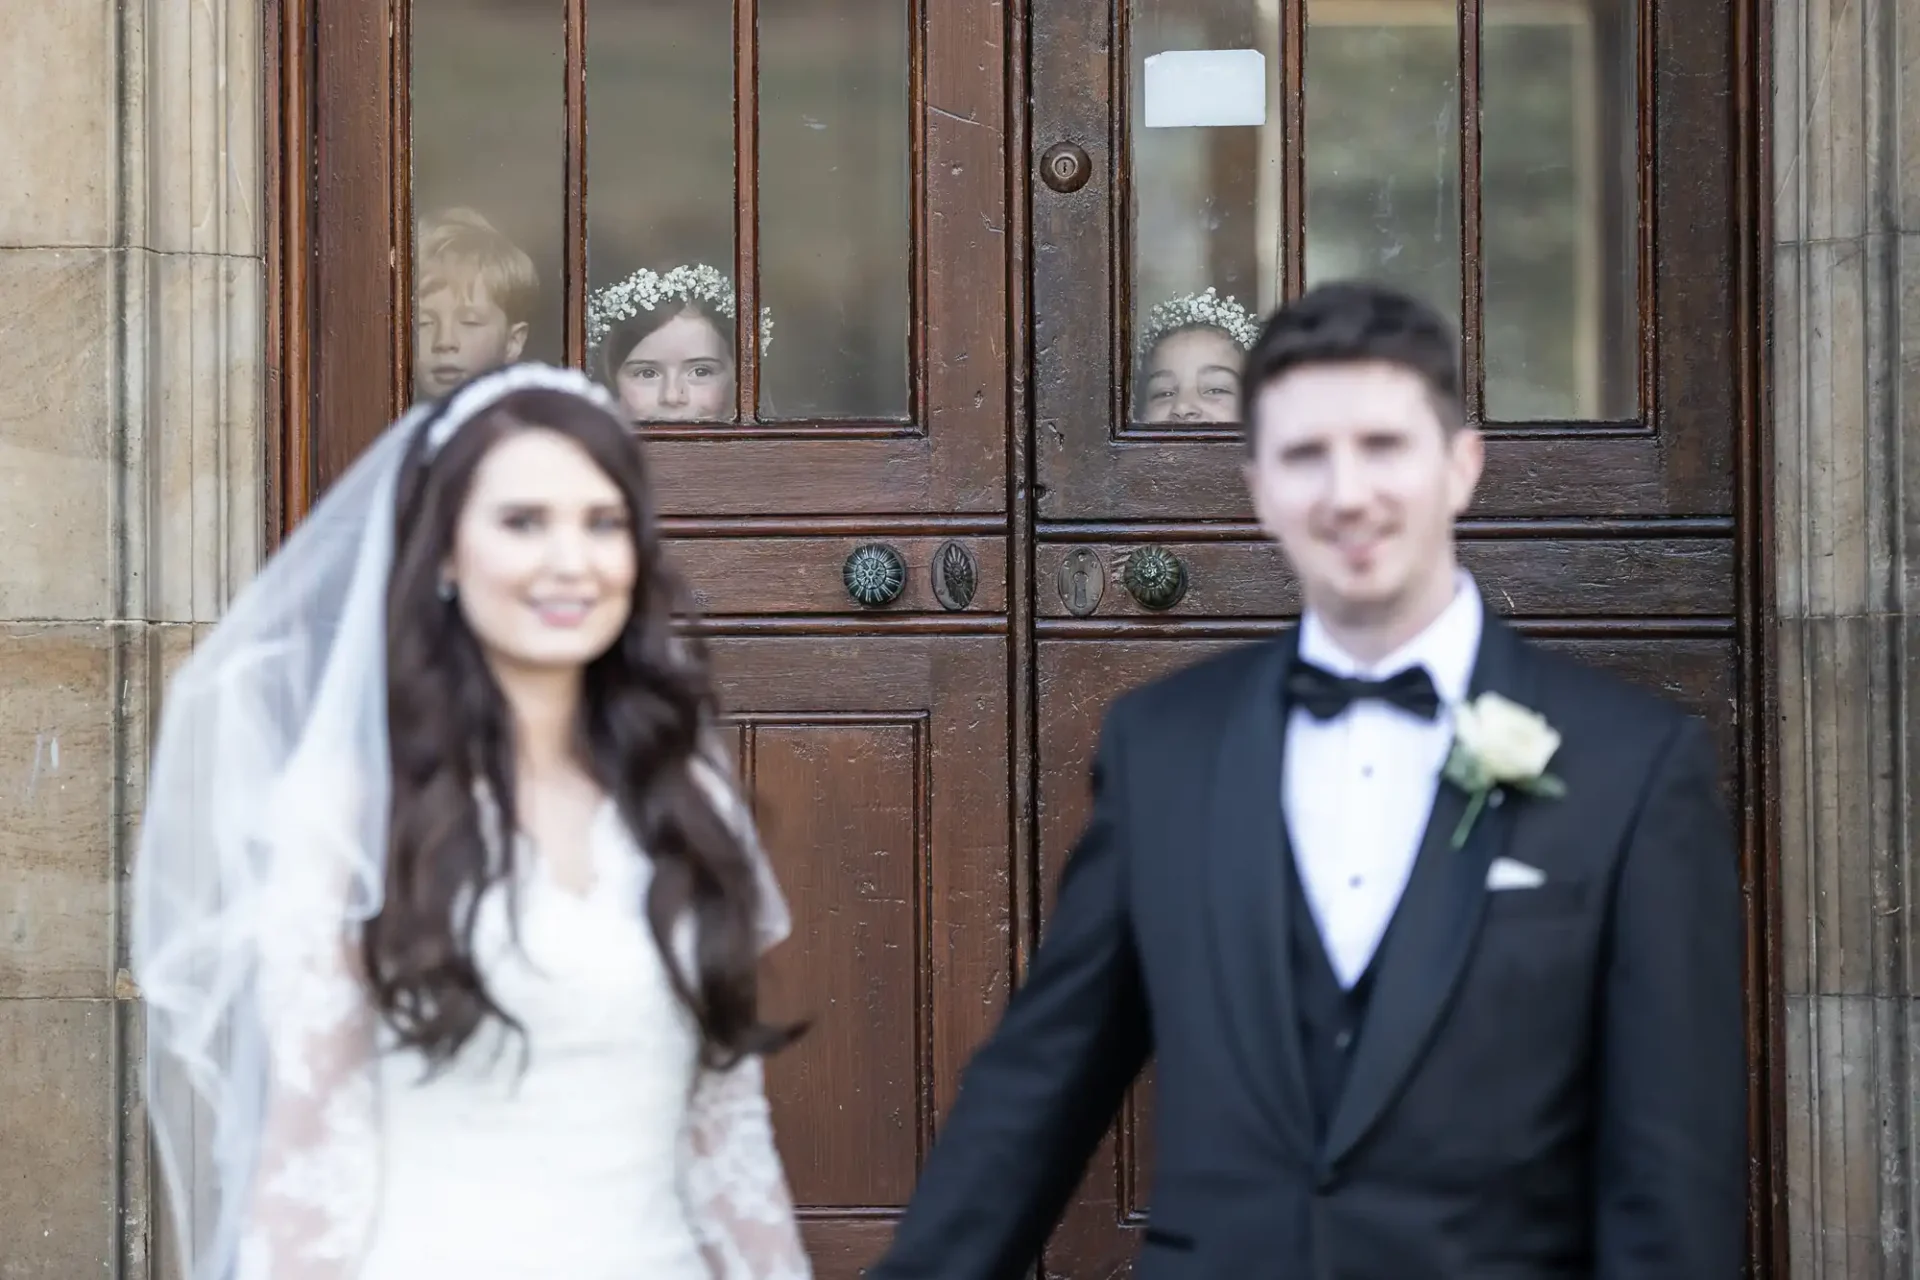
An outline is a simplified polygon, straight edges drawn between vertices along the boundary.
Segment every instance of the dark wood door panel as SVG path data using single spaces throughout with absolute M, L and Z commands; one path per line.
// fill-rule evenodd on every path
M 1004 405 L 993 415 L 946 415 L 929 430 L 879 427 L 851 437 L 831 424 L 798 428 L 705 428 L 698 437 L 651 427 L 642 431 L 663 514 L 678 516 L 743 516 L 779 512 L 825 515 L 860 513 L 992 513 L 1006 510 Z
M 1658 432 L 1566 426 L 1500 430 L 1491 435 L 1475 510 L 1488 518 L 1731 516 L 1732 504 L 1727 470 L 1732 417 L 1727 415 L 1691 423 L 1670 417 Z M 1046 420 L 1063 447 L 1035 451 L 1040 463 L 1040 518 L 1049 520 L 1146 519 L 1248 519 L 1250 511 L 1241 474 L 1245 446 L 1238 440 L 1181 439 L 1174 432 L 1157 444 L 1145 432 L 1112 432 L 1112 412 L 1085 410 Z
M 1603 637 L 1562 636 L 1542 639 L 1542 643 L 1637 684 L 1663 693 L 1706 722 L 1721 757 L 1723 787 L 1728 798 L 1739 794 L 1739 717 L 1735 647 L 1731 627 L 1724 635 L 1689 638 L 1635 639 L 1630 633 Z
M 1700 537 L 1464 537 L 1459 556 L 1497 609 L 1513 617 L 1731 617 L 1733 612 L 1733 544 L 1717 527 Z M 1236 618 L 1293 616 L 1302 608 L 1298 585 L 1277 545 L 1249 533 L 1234 541 L 1228 529 L 1198 537 L 1044 542 L 1036 550 L 1037 615 L 1046 619 L 1076 616 L 1111 617 Z M 1187 594 L 1172 608 L 1160 614 L 1139 604 L 1123 584 L 1129 557 L 1146 547 L 1158 547 L 1176 556 L 1186 570 Z M 1082 553 L 1096 557 L 1103 584 L 1093 613 L 1076 613 L 1074 573 L 1093 566 Z
M 852 1278 L 883 1249 L 966 1058 L 996 1020 L 1013 967 L 1012 868 L 1008 850 L 1007 641 L 1002 637 L 910 636 L 836 638 L 720 636 L 710 642 L 766 843 L 794 918 L 794 936 L 770 955 L 767 996 L 774 1017 L 811 1019 L 808 1035 L 768 1066 L 776 1129 L 819 1276 Z
M 1142 640 L 1042 640 L 1037 647 L 1036 673 L 1039 734 L 1038 846 L 1043 933 L 1067 855 L 1087 819 L 1092 755 L 1105 709 L 1124 691 L 1248 641 L 1196 637 Z M 1151 1071 L 1134 1087 L 1120 1116 L 1091 1162 L 1084 1184 L 1050 1245 L 1045 1270 L 1050 1277 L 1127 1276 L 1148 1208 L 1152 1171 Z M 1708 722 L 1720 746 L 1729 788 L 1736 777 L 1737 755 L 1733 650 L 1730 638 L 1640 638 L 1629 635 L 1540 637 L 1540 643 L 1675 698 Z
M 878 613 L 939 613 L 1000 614 L 1006 612 L 1006 539 L 992 536 L 872 533 L 815 537 L 740 536 L 722 525 L 703 535 L 670 538 L 667 545 L 701 615 L 816 615 Z M 897 552 L 905 570 L 899 597 L 890 604 L 866 608 L 852 598 L 843 576 L 848 557 L 857 549 L 877 542 Z M 951 543 L 960 547 L 974 583 L 971 599 L 956 610 L 942 602 L 936 585 L 947 567 L 940 554 Z

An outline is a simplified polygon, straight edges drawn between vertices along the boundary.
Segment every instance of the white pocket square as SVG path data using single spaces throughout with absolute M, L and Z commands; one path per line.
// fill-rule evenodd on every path
M 1538 888 L 1546 882 L 1545 874 L 1538 869 L 1522 862 L 1503 856 L 1495 859 L 1489 866 L 1485 888 L 1490 892 Z

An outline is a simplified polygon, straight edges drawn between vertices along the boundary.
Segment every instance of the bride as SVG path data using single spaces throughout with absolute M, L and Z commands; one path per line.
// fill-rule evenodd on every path
M 699 649 L 672 630 L 683 597 L 663 557 L 643 463 L 609 394 L 575 372 L 523 364 L 483 376 L 411 413 L 375 443 L 289 540 L 169 686 L 132 890 L 135 973 L 148 1006 L 149 1106 L 187 1274 L 195 1280 L 803 1279 L 810 1273 L 771 1132 L 759 1063 L 794 1034 L 759 1020 L 754 976 L 759 953 L 787 935 L 789 918 L 715 735 L 716 703 Z

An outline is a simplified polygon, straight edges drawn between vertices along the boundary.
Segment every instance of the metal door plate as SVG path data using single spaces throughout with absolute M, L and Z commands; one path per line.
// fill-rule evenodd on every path
M 1097 611 L 1107 582 L 1105 567 L 1097 553 L 1090 548 L 1080 547 L 1068 553 L 1056 574 L 1056 588 L 1067 611 L 1075 617 L 1087 617 Z

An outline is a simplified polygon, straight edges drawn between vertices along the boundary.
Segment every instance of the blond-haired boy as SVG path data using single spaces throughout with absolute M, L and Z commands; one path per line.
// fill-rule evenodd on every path
M 475 210 L 455 207 L 422 221 L 416 239 L 416 339 L 414 367 L 416 391 L 422 399 L 441 395 L 476 374 L 517 360 L 524 348 L 539 289 L 538 275 L 530 257 Z

